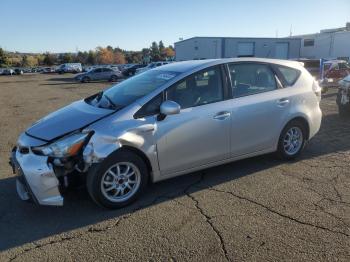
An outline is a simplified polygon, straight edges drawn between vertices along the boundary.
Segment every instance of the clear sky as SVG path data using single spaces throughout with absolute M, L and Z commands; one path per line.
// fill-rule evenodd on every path
M 139 50 L 150 45 L 152 41 L 163 40 L 165 45 L 173 44 L 181 37 L 185 39 L 194 36 L 228 36 L 275 37 L 278 30 L 278 37 L 288 36 L 292 25 L 292 34 L 301 34 L 317 32 L 321 29 L 345 26 L 346 21 L 350 22 L 350 0 L 223 0 L 113 0 L 0 0 L 0 47 L 10 51 L 33 52 L 70 52 L 93 49 L 98 46 L 111 46 L 129 50 Z

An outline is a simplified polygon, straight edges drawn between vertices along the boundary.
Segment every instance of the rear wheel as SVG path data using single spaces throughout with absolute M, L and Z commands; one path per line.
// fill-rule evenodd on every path
M 110 79 L 111 82 L 116 82 L 118 79 L 119 78 L 115 75 L 112 75 Z
M 292 120 L 294 121 L 289 122 L 282 132 L 279 139 L 278 148 L 277 152 L 280 158 L 285 159 L 293 159 L 299 156 L 304 148 L 306 141 L 306 128 L 303 122 L 296 120 Z
M 112 154 L 88 174 L 87 181 L 87 188 L 90 195 L 95 202 L 100 205 L 109 208 L 120 208 L 129 204 L 136 200 L 145 188 L 147 186 L 148 176 L 148 170 L 146 165 L 142 158 L 132 152 L 125 150 L 120 150 Z

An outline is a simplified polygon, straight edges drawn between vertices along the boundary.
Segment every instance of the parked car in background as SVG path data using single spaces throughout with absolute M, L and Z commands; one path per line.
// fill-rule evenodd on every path
M 340 81 L 339 82 L 339 88 L 337 98 L 337 102 L 339 113 L 342 116 L 349 116 L 350 114 L 350 73 L 349 75 Z
M 129 67 L 125 68 L 124 69 L 122 72 L 124 76 L 136 75 L 135 74 L 137 69 L 142 68 L 146 66 L 145 64 L 135 64 Z
M 339 85 L 339 81 L 346 77 L 346 76 L 350 75 L 350 66 L 346 61 L 342 60 L 331 60 L 324 62 L 324 78 L 322 82 L 321 83 L 322 86 L 327 87 L 338 87 Z
M 56 72 L 60 74 L 69 73 L 80 73 L 83 72 L 81 63 L 66 63 L 61 65 L 57 68 Z
M 4 70 L 3 68 L 2 75 L 14 75 L 15 73 L 13 69 L 9 68 L 5 68 Z
M 47 74 L 48 73 L 55 73 L 55 71 L 56 71 L 54 67 L 43 67 L 45 68 L 41 68 L 39 72 Z
M 73 78 L 77 81 L 85 83 L 87 82 L 94 81 L 98 81 L 102 80 L 113 81 L 113 82 L 123 77 L 122 73 L 118 70 L 119 71 L 106 67 L 102 67 L 100 68 L 96 68 L 89 71 L 78 75 Z
M 136 69 L 136 70 L 135 74 L 139 74 L 141 73 L 157 67 L 168 64 L 170 63 L 166 61 L 161 61 L 159 62 L 152 62 L 146 66 L 141 68 Z
M 31 73 L 32 72 L 32 68 L 28 67 L 24 67 L 26 68 L 22 68 L 24 74 L 25 73 Z
M 82 69 L 83 71 L 81 72 L 86 72 L 91 71 L 89 70 L 96 68 L 93 66 L 83 66 Z
M 19 197 L 24 200 L 32 199 L 42 205 L 63 205 L 64 189 L 68 187 L 73 179 L 79 177 L 85 178 L 87 189 L 91 197 L 97 204 L 110 208 L 119 208 L 129 204 L 138 198 L 150 181 L 156 182 L 232 161 L 277 151 L 278 156 L 287 160 L 296 158 L 303 151 L 305 143 L 319 131 L 322 115 L 319 104 L 321 98 L 320 86 L 300 63 L 283 60 L 248 58 L 233 59 L 195 60 L 175 63 L 156 68 L 130 78 L 106 90 L 71 104 L 45 117 L 34 124 L 21 134 L 11 154 L 11 165 L 18 176 L 16 184 Z
M 15 68 L 14 70 L 14 74 L 19 75 L 23 75 L 24 73 L 23 69 L 19 68 Z
M 301 59 L 296 59 L 293 61 L 297 61 L 302 63 L 306 69 L 315 79 L 319 79 L 320 77 L 320 59 L 313 59 L 299 58 Z

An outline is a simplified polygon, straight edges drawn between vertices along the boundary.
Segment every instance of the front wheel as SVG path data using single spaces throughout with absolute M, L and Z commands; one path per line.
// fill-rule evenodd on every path
M 125 150 L 120 150 L 112 154 L 96 167 L 89 171 L 87 178 L 87 189 L 92 199 L 98 204 L 105 207 L 114 209 L 123 207 L 135 201 L 145 188 L 147 186 L 148 176 L 148 170 L 146 165 L 142 158 L 132 152 Z
M 298 157 L 304 148 L 306 141 L 306 129 L 304 124 L 301 121 L 295 120 L 289 123 L 283 130 L 280 136 L 279 140 L 277 153 L 280 158 L 289 160 Z
M 81 81 L 82 83 L 86 83 L 90 82 L 90 78 L 88 77 L 83 77 Z

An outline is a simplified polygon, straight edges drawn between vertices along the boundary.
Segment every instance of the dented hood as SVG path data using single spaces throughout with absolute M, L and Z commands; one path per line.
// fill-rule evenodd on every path
M 90 124 L 99 120 L 104 117 L 109 115 L 115 112 L 115 110 L 100 108 L 90 105 L 83 100 L 80 100 L 58 110 L 50 114 L 38 121 L 34 123 L 31 127 L 26 130 L 26 133 L 31 136 L 42 140 L 49 141 L 62 136 L 76 130 L 84 127 Z

